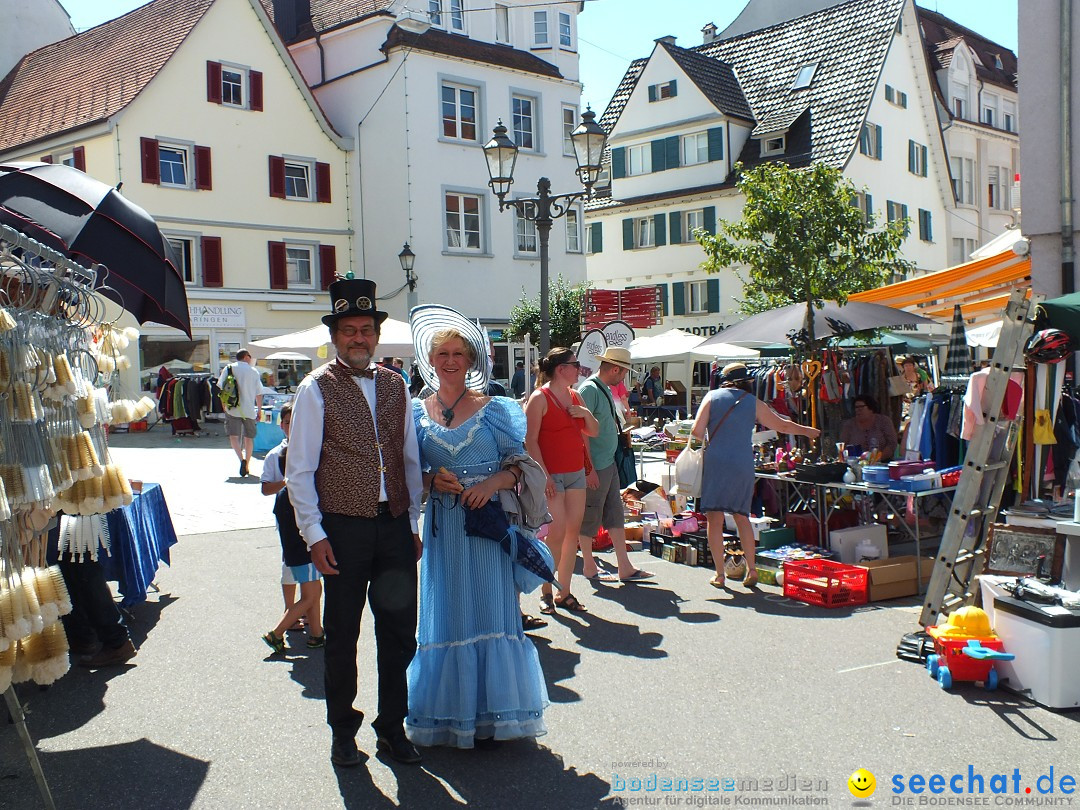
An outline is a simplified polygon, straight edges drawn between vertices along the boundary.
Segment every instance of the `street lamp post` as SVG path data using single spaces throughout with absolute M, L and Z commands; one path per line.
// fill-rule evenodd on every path
M 398 255 L 400 264 L 405 274 L 406 284 L 408 288 L 407 299 L 407 308 L 410 313 L 417 305 L 417 300 L 416 287 L 418 278 L 413 271 L 415 256 L 407 241 Z
M 565 215 L 572 205 L 582 198 L 589 199 L 601 169 L 601 162 L 606 136 L 595 120 L 595 113 L 589 108 L 582 116 L 582 121 L 570 136 L 574 148 L 578 177 L 584 187 L 582 191 L 563 194 L 552 194 L 550 180 L 543 176 L 537 183 L 537 197 L 506 200 L 511 185 L 519 149 L 507 135 L 507 130 L 500 120 L 494 130 L 493 138 L 483 147 L 490 179 L 489 185 L 498 197 L 500 211 L 513 207 L 518 216 L 535 224 L 539 241 L 540 275 L 540 326 L 539 345 L 541 356 L 546 355 L 550 347 L 549 252 L 550 231 L 554 220 Z

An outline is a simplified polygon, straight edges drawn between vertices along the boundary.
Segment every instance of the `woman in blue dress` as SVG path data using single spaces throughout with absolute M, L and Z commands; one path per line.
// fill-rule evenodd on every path
M 757 423 L 782 433 L 814 437 L 819 436 L 820 430 L 798 424 L 779 415 L 750 392 L 751 376 L 743 363 L 733 363 L 723 368 L 720 377 L 720 387 L 709 392 L 701 403 L 691 433 L 698 439 L 709 437 L 704 456 L 704 466 L 699 510 L 706 514 L 708 543 L 717 573 L 709 583 L 718 588 L 725 587 L 723 530 L 725 513 L 731 513 L 737 528 L 747 568 L 743 583 L 748 588 L 756 585 L 755 540 L 749 517 L 755 481 L 755 473 L 752 434 Z
M 435 394 L 412 403 L 426 484 L 430 493 L 424 525 L 424 548 L 421 562 L 417 653 L 409 668 L 409 712 L 405 726 L 410 740 L 420 746 L 487 747 L 500 740 L 539 736 L 547 732 L 542 715 L 549 701 L 536 648 L 523 632 L 512 561 L 495 540 L 465 534 L 465 508 L 478 508 L 497 495 L 499 489 L 513 487 L 521 475 L 517 467 L 500 468 L 503 458 L 522 453 L 526 422 L 522 408 L 506 397 L 483 397 L 480 377 L 486 377 L 486 357 L 465 328 L 423 332 L 414 324 L 414 339 L 422 373 Z

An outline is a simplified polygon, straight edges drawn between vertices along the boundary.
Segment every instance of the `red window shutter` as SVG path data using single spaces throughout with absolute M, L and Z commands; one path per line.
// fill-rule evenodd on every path
M 269 158 L 269 192 L 270 196 L 284 199 L 286 195 L 285 192 L 285 162 L 283 158 L 271 155 Z
M 156 184 L 160 184 L 160 170 L 158 140 L 149 138 L 141 138 L 142 182 Z
M 204 287 L 223 287 L 222 241 L 220 237 L 203 236 L 201 240 L 202 262 L 202 282 Z
M 331 180 L 330 165 L 326 163 L 315 163 L 316 187 L 316 201 L 322 203 L 331 203 Z
M 78 146 L 73 148 L 73 158 L 74 168 L 84 172 L 86 171 L 85 152 L 85 148 L 81 146 Z
M 220 62 L 207 61 L 207 98 L 208 102 L 222 104 L 222 71 Z
M 330 284 L 335 280 L 336 274 L 336 247 L 333 245 L 319 245 L 319 254 L 321 285 L 321 289 L 327 290 Z
M 212 190 L 212 180 L 211 151 L 210 147 L 200 146 L 194 146 L 195 166 L 195 185 L 198 190 Z
M 270 290 L 283 290 L 288 289 L 286 254 L 286 246 L 284 242 L 276 242 L 272 241 L 268 243 L 269 253 L 269 260 Z
M 263 74 L 258 71 L 249 71 L 250 88 L 249 93 L 250 105 L 250 109 L 254 111 L 263 111 Z
M 49 164 L 53 164 L 54 160 L 52 155 L 45 155 L 40 158 L 41 162 Z

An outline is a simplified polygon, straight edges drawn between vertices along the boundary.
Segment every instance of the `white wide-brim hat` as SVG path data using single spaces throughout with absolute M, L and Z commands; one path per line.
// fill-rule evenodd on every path
M 442 330 L 453 329 L 460 333 L 473 349 L 476 357 L 472 367 L 467 371 L 465 383 L 468 388 L 484 392 L 489 381 L 488 364 L 488 343 L 486 334 L 473 322 L 454 309 L 442 305 L 430 304 L 414 307 L 410 313 L 410 323 L 413 339 L 414 355 L 419 373 L 427 386 L 433 390 L 439 390 L 440 382 L 430 360 L 430 352 L 434 336 Z

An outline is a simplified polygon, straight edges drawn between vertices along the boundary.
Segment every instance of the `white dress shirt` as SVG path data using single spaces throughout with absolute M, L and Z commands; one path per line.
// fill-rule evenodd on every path
M 322 519 L 315 482 L 315 472 L 319 465 L 322 450 L 324 430 L 324 401 L 318 383 L 308 374 L 297 388 L 293 410 L 286 466 L 286 479 L 298 526 L 305 541 L 309 548 L 327 537 L 321 523 Z M 405 481 L 410 497 L 409 517 L 413 533 L 417 533 L 423 490 L 423 483 L 418 443 L 410 400 L 406 393 L 405 400 L 404 445 L 403 449 Z M 378 424 L 376 418 L 376 380 L 358 376 L 353 378 L 360 387 L 369 406 L 378 441 Z M 387 501 L 385 476 L 380 476 L 380 501 Z

